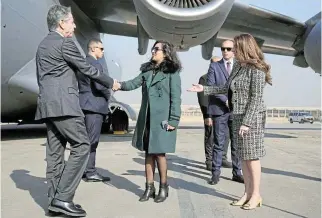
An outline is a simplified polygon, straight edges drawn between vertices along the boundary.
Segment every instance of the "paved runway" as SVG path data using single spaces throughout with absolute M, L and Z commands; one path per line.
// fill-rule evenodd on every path
M 221 179 L 218 185 L 212 187 L 206 183 L 210 176 L 204 165 L 203 130 L 199 124 L 190 124 L 181 127 L 178 133 L 177 149 L 175 154 L 168 155 L 170 192 L 169 197 L 163 204 L 156 204 L 151 200 L 143 204 L 137 200 L 143 192 L 144 184 L 144 159 L 143 154 L 130 146 L 132 134 L 121 136 L 102 135 L 97 156 L 97 165 L 101 173 L 111 177 L 111 183 L 81 183 L 76 193 L 75 201 L 83 206 L 86 210 L 89 218 L 149 218 L 154 215 L 164 218 L 253 217 L 267 218 L 278 217 L 284 218 L 293 217 L 321 217 L 321 124 L 267 124 L 265 143 L 267 154 L 262 161 L 262 180 L 261 189 L 264 207 L 251 211 L 245 211 L 228 203 L 243 193 L 243 185 L 231 181 L 231 169 L 222 169 Z M 23 218 L 27 217 L 38 218 L 45 217 L 46 199 L 47 186 L 45 182 L 45 129 L 34 125 L 21 127 L 2 125 L 2 147 L 1 152 L 2 172 L 1 194 L 2 218 Z M 69 152 L 67 149 L 66 158 Z

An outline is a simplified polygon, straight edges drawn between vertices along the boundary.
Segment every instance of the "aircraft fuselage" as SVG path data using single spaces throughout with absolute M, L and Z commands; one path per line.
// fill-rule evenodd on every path
M 36 76 L 35 56 L 39 42 L 48 34 L 46 19 L 48 9 L 53 5 L 58 3 L 54 0 L 46 0 L 40 1 L 26 0 L 22 1 L 16 0 L 2 0 L 2 35 L 1 39 L 2 47 L 1 63 L 2 61 L 1 76 L 1 122 L 15 122 L 19 120 L 33 120 L 37 101 L 38 88 Z M 101 38 L 93 23 L 81 11 L 73 10 L 73 13 L 77 27 L 75 35 L 80 46 L 85 50 L 87 41 L 91 37 Z

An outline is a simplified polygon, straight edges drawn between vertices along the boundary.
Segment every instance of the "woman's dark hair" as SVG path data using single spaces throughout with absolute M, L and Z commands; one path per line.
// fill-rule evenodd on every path
M 165 56 L 165 57 L 162 63 L 158 66 L 157 66 L 156 62 L 152 60 L 152 58 L 151 57 L 150 61 L 145 63 L 141 65 L 140 69 L 142 72 L 146 72 L 152 70 L 158 70 L 162 71 L 166 73 L 174 73 L 178 71 L 181 71 L 182 68 L 180 60 L 178 58 L 177 53 L 173 45 L 166 41 L 160 40 L 155 42 L 152 48 L 153 49 L 154 48 L 156 44 L 161 43 L 162 45 L 162 50 Z

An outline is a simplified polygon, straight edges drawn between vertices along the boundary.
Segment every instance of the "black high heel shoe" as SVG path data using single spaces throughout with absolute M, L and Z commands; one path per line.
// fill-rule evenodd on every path
M 148 201 L 150 197 L 155 198 L 155 190 L 154 183 L 146 183 L 146 188 L 144 193 L 139 200 L 139 201 L 144 202 L 144 201 Z
M 165 201 L 168 196 L 169 192 L 169 185 L 167 184 L 160 184 L 159 192 L 154 201 L 157 203 L 161 203 L 161 202 Z

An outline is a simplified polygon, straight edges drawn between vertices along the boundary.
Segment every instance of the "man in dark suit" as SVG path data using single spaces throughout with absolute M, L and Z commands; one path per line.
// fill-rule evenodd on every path
M 208 113 L 213 115 L 214 128 L 214 144 L 213 148 L 212 169 L 212 177 L 209 183 L 213 185 L 218 183 L 221 171 L 223 152 L 225 146 L 226 140 L 226 135 L 230 134 L 231 144 L 231 156 L 233 168 L 233 175 L 232 180 L 234 181 L 243 183 L 244 179 L 241 173 L 241 163 L 237 155 L 237 149 L 232 136 L 232 119 L 228 104 L 228 99 L 226 95 L 221 94 L 209 97 L 209 102 Z M 207 75 L 207 84 L 209 85 L 222 86 L 226 83 L 231 72 L 234 60 L 233 58 L 234 54 L 233 52 L 234 42 L 229 40 L 225 40 L 222 44 L 221 48 L 223 57 L 220 61 L 211 63 Z
M 225 143 L 222 157 L 222 167 L 228 168 L 232 168 L 232 166 L 231 162 L 228 161 L 227 155 L 228 149 L 230 142 L 230 138 L 229 131 L 227 131 Z M 211 65 L 211 63 L 220 61 L 223 59 L 220 57 L 215 56 L 213 57 L 212 58 L 210 62 Z M 213 115 L 214 114 L 210 114 L 211 118 Z
M 104 181 L 108 181 L 111 179 L 108 177 L 104 177 L 97 172 L 95 167 L 96 157 L 96 150 L 98 146 L 103 121 L 108 117 L 109 109 L 109 105 L 108 103 L 111 95 L 110 90 L 91 79 L 90 77 L 81 73 L 78 73 L 79 95 L 80 106 L 83 111 L 85 115 L 85 123 L 88 135 L 90 142 L 90 154 L 86 169 L 83 177 L 86 181 L 91 182 Z M 88 44 L 88 54 L 86 58 L 87 62 L 98 69 L 103 73 L 103 68 L 98 59 L 102 58 L 104 53 L 104 48 L 102 42 L 98 39 L 91 39 Z
M 86 130 L 84 119 L 84 115 L 79 105 L 76 70 L 91 77 L 105 86 L 117 89 L 119 85 L 116 81 L 104 74 L 94 67 L 88 64 L 79 51 L 72 37 L 76 26 L 70 8 L 59 5 L 55 5 L 50 8 L 47 15 L 47 21 L 49 33 L 41 42 L 38 47 L 36 55 L 37 77 L 39 89 L 35 119 L 40 120 L 46 124 L 47 130 L 46 158 L 47 164 L 46 174 L 48 189 L 49 207 L 48 208 L 49 212 L 60 212 L 70 216 L 86 216 L 86 211 L 79 205 L 74 205 L 73 200 L 74 196 L 83 174 L 88 160 L 90 145 Z M 67 142 L 69 142 L 71 149 L 70 155 L 68 161 L 63 160 Z
M 197 95 L 200 108 L 203 116 L 204 122 L 204 145 L 206 162 L 206 169 L 210 171 L 211 171 L 212 165 L 212 160 L 213 140 L 213 129 L 212 131 L 213 122 L 211 117 L 208 113 L 208 107 L 209 103 L 208 96 L 205 96 L 203 92 L 198 92 Z M 199 84 L 203 85 L 207 85 L 207 74 L 204 75 L 199 78 Z
M 230 138 L 229 131 L 226 131 L 226 138 L 225 142 L 224 147 L 222 158 L 222 167 L 227 168 L 232 168 L 232 166 L 231 162 L 229 162 L 227 157 L 228 149 L 230 142 Z M 214 62 L 217 62 L 222 60 L 222 57 L 218 57 L 216 56 L 211 59 L 211 63 L 210 64 Z M 211 114 L 211 118 L 213 115 L 214 114 Z

